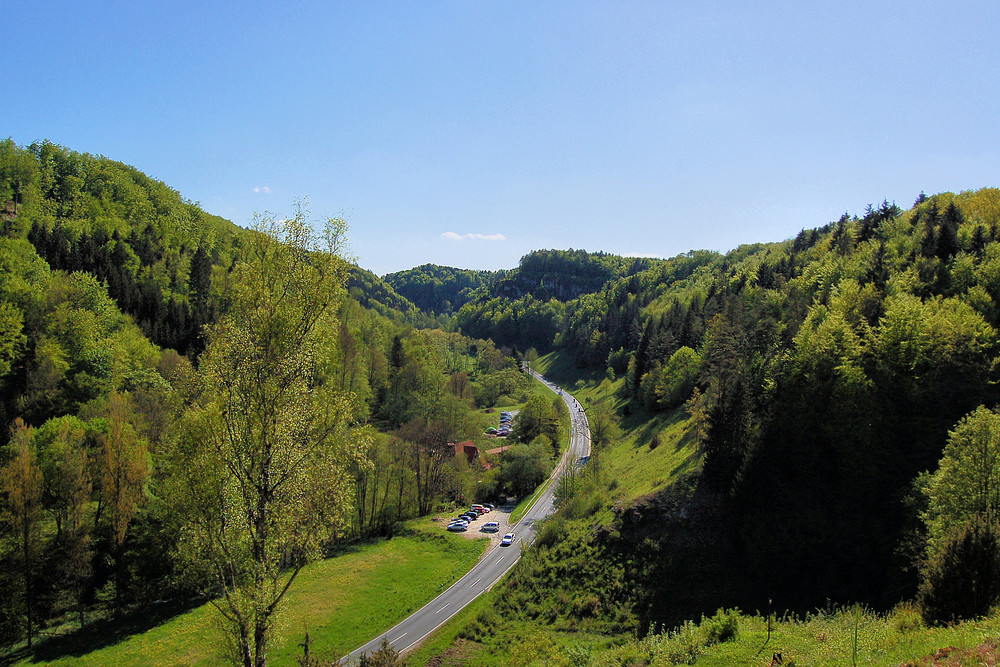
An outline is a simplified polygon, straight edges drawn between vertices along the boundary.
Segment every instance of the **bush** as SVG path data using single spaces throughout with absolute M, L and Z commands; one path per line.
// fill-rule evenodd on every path
M 605 503 L 602 497 L 595 491 L 591 491 L 590 493 L 578 495 L 565 505 L 564 512 L 565 519 L 580 519 L 592 516 L 600 511 L 605 507 Z
M 404 663 L 398 652 L 389 644 L 387 639 L 383 637 L 378 649 L 370 655 L 362 654 L 358 664 L 361 667 L 402 667 Z
M 896 633 L 903 634 L 922 629 L 924 625 L 920 610 L 917 606 L 912 603 L 908 602 L 897 606 L 892 615 L 891 620 L 891 624 Z
M 539 548 L 544 547 L 551 547 L 565 539 L 568 532 L 568 527 L 564 519 L 557 517 L 550 517 L 541 523 L 541 527 L 537 534 L 534 545 Z
M 976 515 L 945 539 L 936 553 L 929 558 L 922 568 L 922 579 L 918 595 L 918 601 L 925 621 L 930 624 L 940 624 L 985 615 L 1000 596 L 1000 552 L 998 540 L 998 527 L 992 520 Z
M 471 621 L 458 633 L 458 637 L 464 639 L 481 643 L 494 636 L 495 630 L 500 621 L 498 613 L 491 607 L 489 607 L 480 612 L 475 619 Z
M 583 667 L 592 663 L 592 652 L 588 647 L 579 643 L 575 643 L 566 648 L 566 654 L 570 665 L 574 667 Z
M 668 633 L 647 637 L 645 644 L 650 651 L 650 658 L 664 660 L 674 664 L 693 664 L 699 655 L 703 652 L 704 644 L 703 638 L 695 625 L 692 621 L 687 621 L 680 626 Z
M 739 609 L 725 610 L 720 608 L 713 617 L 707 619 L 703 617 L 701 627 L 704 634 L 706 644 L 711 645 L 724 642 L 729 641 L 735 638 L 738 632 Z

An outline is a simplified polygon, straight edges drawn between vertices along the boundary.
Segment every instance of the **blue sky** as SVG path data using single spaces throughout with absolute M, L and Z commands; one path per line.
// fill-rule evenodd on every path
M 667 257 L 699 247 L 725 251 L 745 242 L 780 240 L 886 198 L 908 208 L 918 194 L 1000 186 L 1000 2 L 801 2 L 298 2 L 4 2 L 4 36 L 0 45 L 0 133 L 23 145 L 43 139 L 133 165 L 214 213 L 246 226 L 255 211 L 289 212 L 296 197 L 308 196 L 314 216 L 344 216 L 349 222 L 352 251 L 361 266 L 382 274 L 429 262 L 478 269 L 509 268 L 533 248 L 571 248 Z

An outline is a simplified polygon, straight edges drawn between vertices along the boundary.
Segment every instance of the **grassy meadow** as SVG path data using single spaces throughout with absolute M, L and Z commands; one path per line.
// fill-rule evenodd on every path
M 351 547 L 346 552 L 305 567 L 287 595 L 279 639 L 268 654 L 271 665 L 294 665 L 302 650 L 299 646 L 308 630 L 314 654 L 333 661 L 409 615 L 465 573 L 480 557 L 488 540 L 470 540 L 442 531 L 440 525 L 424 518 L 408 522 L 403 535 Z M 122 638 L 112 631 L 110 637 L 89 631 L 85 636 L 40 645 L 35 655 L 15 664 L 86 665 L 212 665 L 220 663 L 221 639 L 215 625 L 215 610 L 206 603 L 145 631 Z
M 630 415 L 621 420 L 621 438 L 604 446 L 596 455 L 612 480 L 611 502 L 626 502 L 661 489 L 670 484 L 677 476 L 693 469 L 698 463 L 698 451 L 689 427 L 689 417 L 682 408 L 652 417 L 645 414 Z M 568 355 L 555 352 L 540 357 L 533 366 L 544 375 L 569 390 L 588 411 L 599 403 L 606 403 L 618 410 L 627 402 L 618 396 L 624 386 L 624 376 L 602 386 L 605 377 L 603 373 L 578 369 Z

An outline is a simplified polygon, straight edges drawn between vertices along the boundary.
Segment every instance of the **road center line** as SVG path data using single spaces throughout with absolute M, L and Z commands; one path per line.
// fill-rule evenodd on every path
M 496 562 L 496 564 L 500 563 L 503 559 L 503 556 L 501 556 Z
M 470 587 L 472 587 L 479 583 L 482 579 L 482 577 L 477 578 L 471 585 L 470 583 Z
M 451 604 L 449 603 L 451 602 L 447 603 L 436 612 L 436 613 L 440 613 L 442 611 L 448 606 Z
M 389 643 L 394 643 L 398 641 L 408 634 L 405 631 L 404 633 L 395 639 L 391 642 Z

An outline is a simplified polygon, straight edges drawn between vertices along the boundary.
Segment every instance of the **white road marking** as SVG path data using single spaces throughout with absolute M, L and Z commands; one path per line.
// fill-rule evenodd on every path
M 479 583 L 482 579 L 482 577 L 479 578 L 471 584 L 470 583 L 470 587 L 472 587 Z
M 398 641 L 408 634 L 405 631 L 404 633 L 395 639 L 390 642 L 390 643 L 394 643 Z
M 448 606 L 450 605 L 450 603 L 446 603 L 444 606 L 439 609 L 436 613 L 440 613 L 442 611 Z
M 501 556 L 496 562 L 496 564 L 500 563 L 503 559 L 503 556 Z

